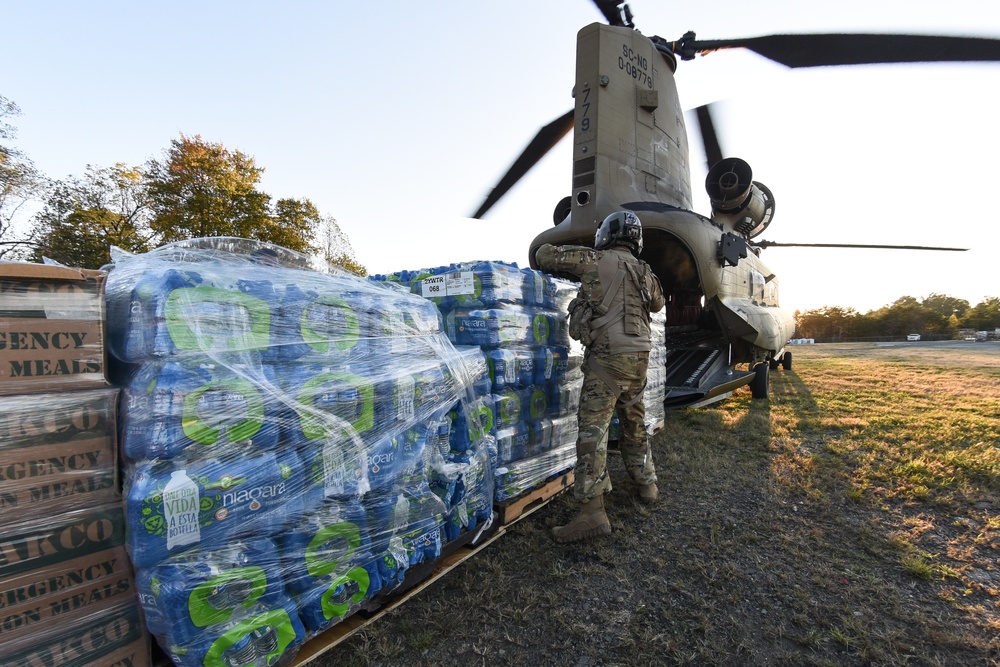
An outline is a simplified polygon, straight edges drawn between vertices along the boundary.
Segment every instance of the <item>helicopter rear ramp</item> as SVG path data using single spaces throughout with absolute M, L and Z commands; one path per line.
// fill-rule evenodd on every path
M 727 395 L 739 387 L 749 384 L 754 376 L 753 372 L 732 369 L 729 364 L 728 346 L 710 347 L 675 348 L 668 351 L 666 362 L 665 394 L 664 405 L 667 410 L 687 407 L 708 402 L 713 398 Z

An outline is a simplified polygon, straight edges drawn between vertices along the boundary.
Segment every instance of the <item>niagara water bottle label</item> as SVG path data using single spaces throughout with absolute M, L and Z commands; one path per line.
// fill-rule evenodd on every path
M 195 410 L 196 415 L 207 428 L 214 429 L 219 429 L 228 424 L 237 424 L 246 420 L 249 412 L 247 398 L 241 393 L 224 388 L 206 391 L 197 400 Z
M 407 340 L 403 337 L 410 333 L 407 329 L 402 312 L 390 310 L 383 313 L 384 335 L 389 337 L 389 346 L 390 352 L 394 354 L 407 352 Z
M 408 499 L 400 492 L 393 507 L 393 530 L 394 534 L 401 534 L 406 532 L 410 523 L 410 504 Z
M 324 496 L 345 495 L 345 474 L 346 464 L 344 458 L 344 448 L 341 442 L 329 438 L 325 444 L 322 451 Z
M 171 550 L 177 547 L 198 543 L 200 539 L 199 512 L 200 501 L 198 485 L 188 477 L 185 470 L 173 471 L 171 477 L 166 485 L 162 494 L 165 520 L 167 528 L 167 549 Z
M 447 295 L 451 296 L 458 295 L 470 295 L 475 293 L 475 284 L 473 272 L 458 272 L 445 275 Z
M 414 419 L 415 413 L 415 381 L 413 377 L 409 376 L 403 376 L 396 381 L 394 390 L 396 399 L 397 419 L 404 422 Z
M 506 360 L 504 367 L 504 375 L 503 373 L 504 382 L 509 386 L 515 385 L 517 382 L 517 368 L 516 361 L 511 357 Z

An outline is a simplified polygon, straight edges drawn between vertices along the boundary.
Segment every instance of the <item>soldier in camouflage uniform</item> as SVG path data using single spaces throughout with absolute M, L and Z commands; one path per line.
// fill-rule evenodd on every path
M 644 393 L 650 346 L 650 313 L 663 309 L 664 301 L 661 285 L 649 266 L 637 258 L 642 248 L 641 222 L 632 212 L 614 213 L 604 220 L 595 236 L 595 247 L 542 245 L 534 255 L 538 266 L 545 272 L 567 274 L 581 280 L 579 296 L 570 306 L 570 329 L 585 345 L 584 377 L 578 417 L 579 432 L 573 497 L 582 504 L 579 515 L 566 525 L 552 528 L 554 540 L 565 543 L 611 533 L 611 527 L 604 510 L 604 495 L 613 488 L 606 467 L 608 429 L 614 410 L 618 410 L 620 425 L 620 447 L 627 474 L 638 486 L 640 500 L 651 503 L 657 499 L 656 475 L 645 425 Z

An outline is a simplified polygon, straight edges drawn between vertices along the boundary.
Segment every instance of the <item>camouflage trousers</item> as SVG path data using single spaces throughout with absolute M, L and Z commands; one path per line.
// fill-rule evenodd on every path
M 645 424 L 645 405 L 641 397 L 645 387 L 649 353 L 596 355 L 583 364 L 584 377 L 578 416 L 579 434 L 576 447 L 577 457 L 574 485 L 574 498 L 583 503 L 611 491 L 612 485 L 606 467 L 608 430 L 613 413 L 618 410 L 620 449 L 627 474 L 636 483 L 642 485 L 656 482 L 656 474 Z M 611 387 L 590 365 L 596 361 L 616 385 Z

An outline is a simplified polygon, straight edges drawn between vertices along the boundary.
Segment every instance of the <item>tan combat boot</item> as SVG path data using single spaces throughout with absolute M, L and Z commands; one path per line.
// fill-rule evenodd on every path
M 658 495 L 658 489 L 656 483 L 647 484 L 638 486 L 638 494 L 641 501 L 646 504 L 651 504 L 657 501 Z
M 551 532 L 554 540 L 559 543 L 568 543 L 590 538 L 611 534 L 611 527 L 604 509 L 604 499 L 603 494 L 582 505 L 579 513 L 574 519 L 564 526 L 552 527 Z

